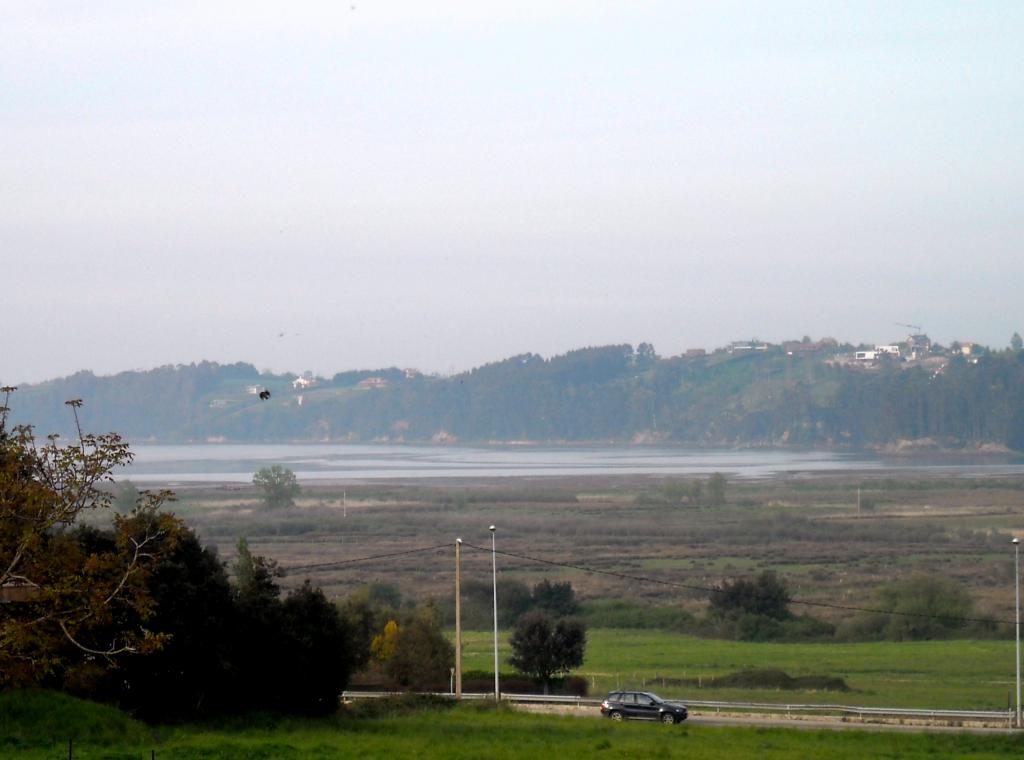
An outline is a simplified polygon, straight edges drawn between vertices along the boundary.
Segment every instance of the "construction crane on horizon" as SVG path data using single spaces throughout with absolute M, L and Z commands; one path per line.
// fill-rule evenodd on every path
M 923 333 L 923 326 L 919 325 L 910 324 L 904 323 L 895 323 L 896 325 L 905 327 L 909 328 L 913 330 L 917 333 Z

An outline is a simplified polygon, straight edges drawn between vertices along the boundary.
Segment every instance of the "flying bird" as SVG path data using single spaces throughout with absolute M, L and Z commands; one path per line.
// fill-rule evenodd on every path
M 260 399 L 264 401 L 268 400 L 271 396 L 271 392 L 269 390 L 265 389 L 258 394 Z

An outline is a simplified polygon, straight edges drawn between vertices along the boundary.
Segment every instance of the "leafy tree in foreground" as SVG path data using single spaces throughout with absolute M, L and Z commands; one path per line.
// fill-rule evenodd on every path
M 285 644 L 281 653 L 283 678 L 278 686 L 284 697 L 280 709 L 312 715 L 327 715 L 338 709 L 339 696 L 355 666 L 356 657 L 350 642 L 349 628 L 333 603 L 326 598 L 321 589 L 312 587 L 308 580 L 301 587 L 289 593 L 282 603 L 281 615 Z
M 100 486 L 111 483 L 111 470 L 132 460 L 128 445 L 116 434 L 83 434 L 77 420 L 81 400 L 68 401 L 78 431 L 77 440 L 63 446 L 56 435 L 39 444 L 30 425 L 7 430 L 8 399 L 14 387 L 5 387 L 0 413 L 0 593 L 4 602 L 0 628 L 0 686 L 33 684 L 84 662 L 110 661 L 122 655 L 156 650 L 167 638 L 144 627 L 153 607 L 145 576 L 153 562 L 171 550 L 184 527 L 175 517 L 158 511 L 171 493 L 143 493 L 130 515 L 115 515 L 112 541 L 81 540 L 72 528 L 82 514 L 110 508 L 111 493 Z
M 237 624 L 232 591 L 224 565 L 211 550 L 202 546 L 193 531 L 187 531 L 173 551 L 153 566 L 148 582 L 155 609 L 149 625 L 170 635 L 169 641 L 158 651 L 143 657 L 130 658 L 109 674 L 109 681 L 115 685 L 113 696 L 123 707 L 142 717 L 167 721 L 215 715 L 230 709 L 233 703 L 232 685 L 234 677 L 231 656 Z
M 280 574 L 274 562 L 250 553 L 244 541 L 240 541 L 240 559 L 235 569 L 245 583 L 232 589 L 223 563 L 189 531 L 173 553 L 154 566 L 148 583 L 157 609 L 151 621 L 172 636 L 161 650 L 145 657 L 133 658 L 108 676 L 107 693 L 139 715 L 163 721 L 200 718 L 250 710 L 270 710 L 317 715 L 333 711 L 353 669 L 355 658 L 347 621 L 333 604 L 307 582 L 281 599 L 276 579 Z
M 516 624 L 510 642 L 513 652 L 509 662 L 520 671 L 541 680 L 544 686 L 544 694 L 548 693 L 552 678 L 582 665 L 586 643 L 586 629 L 582 621 L 570 618 L 563 618 L 555 622 L 551 616 L 541 610 L 534 610 L 523 615 Z
M 294 506 L 294 499 L 301 491 L 295 475 L 291 470 L 280 465 L 272 465 L 271 467 L 263 468 L 256 472 L 253 477 L 253 484 L 262 491 L 264 503 L 269 509 L 288 508 Z
M 283 575 L 273 561 L 250 553 L 246 540 L 242 536 L 238 543 L 238 556 L 234 568 L 236 583 L 233 590 L 236 631 L 231 647 L 231 658 L 237 681 L 233 686 L 238 710 L 277 708 L 278 702 L 285 697 L 278 685 L 288 677 L 282 653 L 286 645 L 281 616 L 280 588 L 277 579 Z
M 268 709 L 315 715 L 336 710 L 338 698 L 358 660 L 348 623 L 320 589 L 312 587 L 308 581 L 281 600 L 277 579 L 283 575 L 276 562 L 251 553 L 245 541 L 240 539 L 238 560 L 235 569 L 238 582 L 234 595 L 234 626 L 229 643 L 229 655 L 233 673 L 232 696 L 234 710 Z

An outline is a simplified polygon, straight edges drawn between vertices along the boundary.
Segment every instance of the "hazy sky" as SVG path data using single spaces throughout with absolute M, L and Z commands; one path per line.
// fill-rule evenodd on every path
M 900 339 L 915 322 L 938 341 L 973 340 L 1003 347 L 1024 325 L 1024 2 L 784 2 L 575 2 L 541 1 L 149 2 L 0 0 L 0 382 L 33 382 L 87 368 L 99 373 L 202 360 L 251 362 L 261 369 L 320 373 L 393 365 L 447 373 L 529 350 L 548 356 L 586 345 L 650 341 L 663 356 L 753 336 L 775 341 L 807 334 L 873 342 Z

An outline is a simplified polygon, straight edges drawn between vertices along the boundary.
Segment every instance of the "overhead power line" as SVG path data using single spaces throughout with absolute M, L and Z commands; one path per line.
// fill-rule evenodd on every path
M 722 588 L 703 586 L 601 569 L 579 564 L 547 559 L 504 550 L 494 549 L 496 554 L 535 563 L 576 570 L 582 572 L 636 582 L 654 584 L 666 587 L 697 592 L 710 595 L 725 592 Z M 890 615 L 912 618 L 938 620 L 948 622 L 958 622 L 988 624 L 1014 624 L 1014 621 L 998 619 L 935 615 L 931 614 L 873 608 L 791 598 L 789 604 L 854 612 Z M 451 548 L 451 542 L 400 551 L 311 564 L 281 567 L 285 572 L 293 572 L 341 567 L 359 563 L 419 554 Z M 491 548 L 463 542 L 464 547 L 483 552 L 492 552 Z
M 725 589 L 683 583 L 595 568 L 577 564 L 557 561 L 506 551 L 494 549 L 497 554 L 537 563 L 576 570 L 588 573 L 613 577 L 624 580 L 661 585 L 668 587 L 699 592 L 708 594 L 723 593 Z M 985 618 L 975 618 L 955 616 L 947 616 L 901 611 L 870 608 L 798 599 L 789 599 L 790 604 L 857 612 L 892 615 L 923 619 L 931 619 L 950 622 L 969 622 L 987 624 L 1014 624 L 1014 621 Z M 484 552 L 492 552 L 491 547 L 482 547 L 463 542 L 464 547 Z
M 287 572 L 337 567 L 364 562 L 429 552 L 451 547 L 451 542 L 448 543 L 395 552 L 371 555 L 347 559 L 303 565 L 282 567 L 281 569 Z

